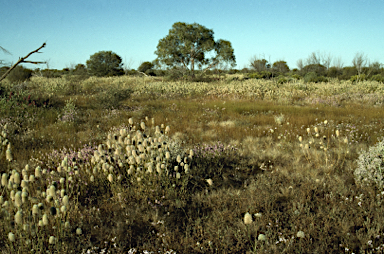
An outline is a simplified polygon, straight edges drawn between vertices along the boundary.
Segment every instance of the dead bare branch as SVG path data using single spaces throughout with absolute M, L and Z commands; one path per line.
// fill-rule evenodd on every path
M 18 64 L 23 63 L 41 64 L 46 63 L 44 62 L 40 62 L 26 61 L 26 59 L 30 56 L 35 53 L 42 53 L 38 51 L 46 46 L 46 43 L 43 43 L 42 46 L 35 50 L 31 52 L 26 56 L 21 58 L 10 68 L 4 74 L 0 79 L 1 82 Z

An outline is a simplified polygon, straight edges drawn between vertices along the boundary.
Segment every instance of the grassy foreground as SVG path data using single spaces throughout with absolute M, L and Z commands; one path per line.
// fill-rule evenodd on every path
M 305 83 L 301 81 L 279 84 L 272 81 L 252 80 L 238 81 L 230 78 L 216 83 L 165 83 L 160 80 L 127 77 L 82 79 L 69 76 L 55 79 L 33 77 L 29 82 L 17 85 L 4 82 L 0 104 L 1 177 L 0 196 L 0 250 L 5 253 L 382 253 L 384 248 L 383 167 L 384 145 L 381 141 L 384 134 L 384 85 L 376 82 L 364 82 L 353 84 L 349 82 Z

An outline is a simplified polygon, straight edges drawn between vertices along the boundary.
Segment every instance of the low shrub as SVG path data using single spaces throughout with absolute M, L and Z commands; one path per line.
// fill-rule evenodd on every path
M 10 82 L 17 83 L 23 82 L 29 79 L 32 75 L 32 70 L 24 68 L 24 67 L 20 65 L 15 68 L 8 74 L 7 78 Z
M 96 99 L 100 105 L 104 108 L 110 109 L 112 108 L 116 108 L 120 106 L 121 101 L 125 100 L 129 98 L 133 92 L 134 91 L 130 88 L 124 88 L 110 87 L 110 88 L 101 92 L 96 95 Z
M 358 82 L 367 80 L 367 76 L 364 74 L 359 74 L 361 75 L 357 75 L 351 76 L 350 81 L 353 82 Z
M 319 76 L 314 72 L 311 72 L 307 73 L 304 77 L 304 81 L 307 83 L 313 82 L 314 83 L 324 82 L 328 82 L 328 79 L 323 76 Z
M 376 81 L 382 83 L 384 83 L 384 76 L 380 74 L 378 74 L 373 76 L 372 75 L 371 80 Z
M 354 174 L 356 181 L 363 185 L 375 185 L 379 189 L 383 189 L 384 185 L 384 139 L 373 146 L 367 151 L 362 150 L 357 160 L 357 167 L 354 171 Z

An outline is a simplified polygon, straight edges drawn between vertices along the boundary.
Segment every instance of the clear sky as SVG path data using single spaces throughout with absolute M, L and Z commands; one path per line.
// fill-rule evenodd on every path
M 104 50 L 110 50 L 121 56 L 125 64 L 136 69 L 142 61 L 153 61 L 157 57 L 154 53 L 159 40 L 167 35 L 174 22 L 197 23 L 213 30 L 215 39 L 223 39 L 231 42 L 235 53 L 238 69 L 247 67 L 252 56 L 263 56 L 272 63 L 279 60 L 287 61 L 290 68 L 295 68 L 298 59 L 305 59 L 313 52 L 323 52 L 342 59 L 345 66 L 350 66 L 354 55 L 358 52 L 365 53 L 370 60 L 384 63 L 384 0 L 260 0 L 256 1 L 202 0 L 187 1 L 177 0 L 142 0 L 138 1 L 126 0 L 68 0 L 64 1 L 50 0 L 0 0 L 0 46 L 11 52 L 11 56 L 0 51 L 0 59 L 15 63 L 18 59 L 46 42 L 47 46 L 42 50 L 43 54 L 34 54 L 29 60 L 49 61 L 49 68 L 60 69 L 86 62 L 92 54 Z M 33 64 L 25 67 L 34 68 Z

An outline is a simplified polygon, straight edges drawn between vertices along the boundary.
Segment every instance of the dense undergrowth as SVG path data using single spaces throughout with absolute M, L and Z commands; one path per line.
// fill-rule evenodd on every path
M 384 85 L 376 82 L 359 82 L 304 83 L 300 81 L 281 83 L 256 80 L 234 81 L 230 79 L 214 83 L 166 83 L 150 79 L 124 77 L 77 80 L 68 77 L 50 79 L 34 77 L 30 81 L 20 84 L 2 83 L 0 107 L 1 176 L 0 197 L 0 249 L 5 253 L 179 253 L 380 253 L 384 249 L 383 188 L 383 117 Z

